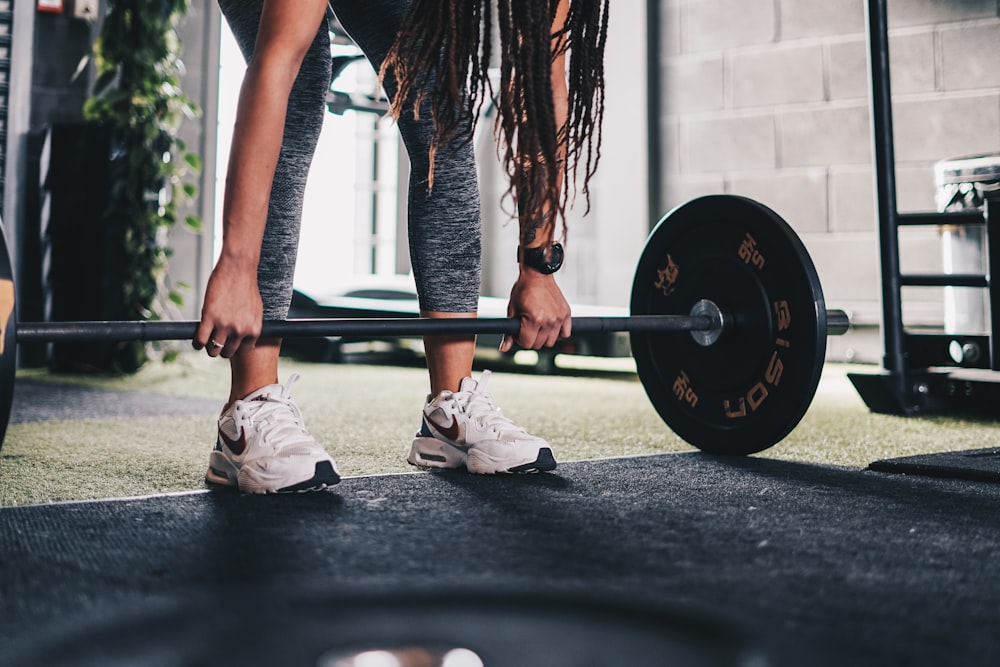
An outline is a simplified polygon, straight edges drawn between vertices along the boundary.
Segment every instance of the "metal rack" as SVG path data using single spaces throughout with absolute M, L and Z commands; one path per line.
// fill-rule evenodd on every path
M 9 88 L 9 78 L 11 66 L 11 50 L 13 19 L 13 0 L 0 0 L 0 212 L 4 208 L 4 176 L 6 172 L 7 125 Z
M 995 417 L 1000 414 L 1000 375 L 990 372 L 1000 370 L 1000 313 L 998 309 L 1000 287 L 991 278 L 993 268 L 1000 267 L 1000 243 L 989 244 L 989 239 L 1000 239 L 1000 199 L 987 199 L 985 210 L 900 214 L 897 207 L 888 43 L 887 0 L 868 0 L 868 28 L 876 186 L 878 210 L 882 288 L 882 333 L 884 341 L 883 373 L 877 374 L 848 374 L 852 382 L 871 411 L 905 415 L 935 412 L 966 412 Z M 985 226 L 987 251 L 985 272 L 972 274 L 900 274 L 899 230 L 902 226 Z M 988 291 L 988 334 L 915 333 L 907 330 L 902 319 L 902 288 L 911 286 L 980 288 Z

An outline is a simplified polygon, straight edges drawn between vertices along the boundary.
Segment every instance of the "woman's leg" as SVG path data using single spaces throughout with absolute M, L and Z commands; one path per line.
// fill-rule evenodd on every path
M 249 493 L 278 493 L 320 490 L 338 482 L 340 478 L 332 458 L 305 429 L 300 411 L 291 400 L 291 387 L 297 377 L 293 375 L 285 386 L 277 384 L 280 340 L 261 340 L 252 348 L 242 347 L 231 359 L 231 385 L 229 401 L 219 417 L 217 442 L 209 457 L 206 481 L 235 487 Z M 331 64 L 327 23 L 323 19 L 290 93 L 283 141 L 273 180 L 257 275 L 265 320 L 286 318 L 290 302 L 306 177 L 323 121 Z M 264 0 L 220 0 L 220 5 L 246 58 L 252 55 Z
M 429 317 L 475 317 L 478 306 L 481 265 L 481 227 L 480 202 L 474 153 L 471 144 L 442 149 L 437 152 L 434 188 L 428 192 L 428 154 L 434 128 L 427 112 L 420 120 L 401 118 L 397 123 L 411 163 L 408 201 L 409 247 L 422 315 Z M 335 0 L 332 4 L 337 17 L 377 70 L 392 45 L 409 7 L 409 0 Z M 462 379 L 471 374 L 475 347 L 475 335 L 425 336 L 425 347 L 432 396 L 445 390 L 458 391 Z M 392 95 L 391 80 L 386 85 Z
M 331 66 L 328 29 L 324 20 L 304 60 L 290 95 L 283 143 L 274 178 L 258 273 L 258 283 L 263 304 L 263 319 L 282 319 L 286 317 L 290 303 L 307 175 L 323 123 L 326 93 L 329 85 Z M 230 403 L 247 395 L 263 386 L 276 383 L 281 340 L 258 340 L 256 347 L 243 347 L 231 360 L 231 388 Z M 264 0 L 219 0 L 220 7 L 246 60 L 252 56 Z
M 420 121 L 408 113 L 397 121 L 411 162 L 408 207 L 410 252 L 422 315 L 433 317 L 474 317 L 478 306 L 481 264 L 481 228 L 480 201 L 473 145 L 459 141 L 436 150 L 433 188 L 428 189 L 429 153 L 433 137 L 433 123 L 428 112 L 420 114 Z M 477 473 L 522 472 L 552 469 L 557 465 L 547 442 L 532 435 L 501 414 L 486 389 L 489 373 L 485 371 L 478 381 L 471 378 L 475 344 L 474 335 L 425 336 L 425 347 L 432 392 L 424 407 L 421 428 L 411 445 L 408 461 L 416 465 L 444 468 L 464 468 Z M 334 0 L 333 6 L 339 20 L 378 69 L 391 46 L 408 7 L 408 0 Z M 387 81 L 387 93 L 393 95 L 392 81 Z

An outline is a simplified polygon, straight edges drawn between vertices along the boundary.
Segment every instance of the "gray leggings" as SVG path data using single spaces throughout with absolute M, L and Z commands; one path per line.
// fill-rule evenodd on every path
M 408 203 L 408 234 L 411 260 L 421 309 L 448 312 L 475 312 L 478 303 L 481 261 L 481 220 L 475 156 L 471 145 L 442 148 L 436 153 L 434 188 L 427 191 L 428 153 L 433 127 L 428 115 L 421 114 L 422 121 L 405 116 L 397 122 L 411 163 Z M 287 316 L 292 289 L 306 179 L 326 111 L 325 98 L 330 83 L 331 63 L 328 22 L 324 19 L 304 60 L 289 98 L 283 143 L 274 178 L 258 274 L 265 319 L 280 319 Z M 339 20 L 377 70 L 393 42 L 408 9 L 411 0 L 334 0 L 330 2 Z M 264 0 L 219 0 L 219 5 L 246 59 L 252 55 Z M 393 94 L 391 82 L 387 82 L 388 94 Z

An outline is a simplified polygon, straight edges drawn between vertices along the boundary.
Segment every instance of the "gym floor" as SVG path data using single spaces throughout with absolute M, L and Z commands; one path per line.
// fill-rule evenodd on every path
M 556 473 L 496 478 L 414 472 L 402 461 L 425 388 L 424 370 L 412 366 L 283 364 L 283 375 L 302 374 L 294 392 L 315 435 L 329 445 L 347 479 L 327 493 L 263 499 L 205 487 L 202 478 L 214 421 L 228 378 L 224 365 L 189 357 L 127 378 L 54 377 L 42 371 L 20 373 L 13 415 L 0 460 L 0 640 L 13 664 L 124 664 L 159 659 L 158 664 L 188 664 L 245 653 L 253 661 L 316 665 L 332 645 L 389 637 L 471 644 L 488 664 L 646 664 L 628 652 L 644 647 L 653 665 L 672 655 L 676 664 L 987 665 L 1000 661 L 1000 580 L 993 565 L 1000 552 L 996 483 L 873 472 L 867 464 L 889 457 L 994 447 L 997 423 L 941 418 L 904 419 L 869 413 L 846 380 L 847 366 L 828 365 L 812 408 L 789 438 L 757 456 L 733 459 L 707 456 L 691 450 L 663 426 L 631 372 L 546 375 L 495 373 L 489 385 L 506 414 L 549 438 L 562 462 Z M 343 614 L 358 618 L 391 608 L 397 616 L 347 628 Z M 444 603 L 464 622 L 434 625 Z M 525 636 L 525 619 L 544 641 Z M 243 637 L 240 650 L 233 647 L 229 633 Z

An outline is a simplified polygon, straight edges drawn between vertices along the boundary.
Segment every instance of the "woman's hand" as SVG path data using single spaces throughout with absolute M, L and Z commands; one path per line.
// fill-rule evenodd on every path
M 552 347 L 559 340 L 571 335 L 571 314 L 570 307 L 557 284 L 553 275 L 542 274 L 529 268 L 522 268 L 518 278 L 513 287 L 508 306 L 508 317 L 518 317 L 521 322 L 519 334 L 516 339 L 517 344 L 523 348 L 536 350 L 546 347 Z M 500 351 L 507 352 L 512 349 L 515 339 L 507 334 L 501 342 Z
M 242 345 L 254 345 L 261 331 L 263 307 L 257 283 L 257 266 L 254 262 L 241 263 L 220 258 L 210 277 L 207 285 L 201 320 L 192 344 L 197 349 L 205 349 L 209 357 L 231 358 Z
M 270 200 L 271 186 L 280 154 L 290 92 L 304 58 L 328 9 L 327 0 L 264 0 L 254 54 L 247 66 L 239 98 L 228 167 L 223 215 L 222 254 L 208 281 L 201 318 L 193 343 L 196 349 L 206 349 L 209 356 L 231 358 L 242 345 L 254 345 L 260 333 L 263 309 L 257 282 L 257 270 Z

